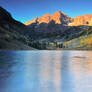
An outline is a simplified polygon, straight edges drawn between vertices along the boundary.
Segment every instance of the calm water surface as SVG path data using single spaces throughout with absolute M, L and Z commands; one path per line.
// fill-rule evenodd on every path
M 92 51 L 0 51 L 0 92 L 92 92 Z

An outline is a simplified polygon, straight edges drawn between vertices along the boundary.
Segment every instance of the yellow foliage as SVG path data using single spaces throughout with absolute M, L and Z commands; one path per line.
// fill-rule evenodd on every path
M 89 48 L 91 45 L 92 47 L 92 37 L 89 37 L 84 40 L 80 41 L 81 44 L 87 44 Z

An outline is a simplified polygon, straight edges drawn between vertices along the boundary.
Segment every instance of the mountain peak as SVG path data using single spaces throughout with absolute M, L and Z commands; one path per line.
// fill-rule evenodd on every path
M 55 13 L 61 13 L 63 11 L 60 10 Z
M 61 13 L 61 10 L 60 10 L 55 13 Z
M 59 16 L 63 15 L 67 16 L 65 13 L 60 10 L 58 11 L 53 15 Z
M 61 14 L 61 11 L 60 10 L 55 13 L 56 14 Z
M 42 17 L 48 17 L 52 15 L 49 13 L 46 14 Z
M 49 13 L 46 14 L 38 19 L 38 22 L 41 23 L 47 23 L 47 25 L 50 21 L 54 20 L 56 24 L 68 24 L 66 23 L 71 22 L 72 18 L 70 20 L 70 17 L 68 16 L 63 12 L 59 10 L 60 11 L 58 11 L 52 15 Z M 34 20 L 31 21 L 24 24 L 30 25 L 36 21 Z
M 66 14 L 60 10 L 55 13 L 58 13 L 63 14 L 61 13 Z

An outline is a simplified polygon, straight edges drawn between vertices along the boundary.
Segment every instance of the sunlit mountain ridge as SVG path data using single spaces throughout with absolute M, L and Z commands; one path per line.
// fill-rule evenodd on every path
M 41 17 L 38 17 L 34 19 L 33 20 L 26 23 L 25 25 L 20 22 L 13 19 L 11 14 L 1 7 L 0 8 L 0 49 L 34 49 L 34 48 L 39 49 L 92 49 L 92 15 L 90 14 L 82 16 L 78 16 L 74 19 L 70 17 L 63 12 L 59 11 L 52 15 L 50 14 L 49 13 Z
M 77 16 L 74 18 L 73 18 L 69 16 L 63 12 L 62 11 L 58 11 L 52 15 L 49 13 L 48 13 L 41 17 L 37 17 L 32 20 L 25 23 L 24 24 L 28 26 L 31 25 L 31 24 L 36 22 L 37 20 L 39 24 L 42 23 L 51 23 L 49 22 L 53 20 L 54 21 L 55 21 L 56 24 L 65 24 L 69 26 L 76 26 L 85 25 L 92 26 L 92 14 L 87 14 L 79 16 Z

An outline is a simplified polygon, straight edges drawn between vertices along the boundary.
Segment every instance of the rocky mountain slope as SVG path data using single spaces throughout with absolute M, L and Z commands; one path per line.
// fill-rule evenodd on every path
M 42 49 L 44 46 L 44 49 L 58 49 L 56 48 L 74 49 L 80 48 L 81 49 L 85 48 L 87 49 L 92 48 L 91 42 L 92 34 L 92 28 L 91 30 L 92 22 L 92 15 L 90 14 L 85 15 L 81 16 L 78 16 L 74 19 L 68 16 L 64 13 L 60 11 L 57 12 L 53 15 L 49 14 L 49 13 L 41 17 L 36 18 L 31 21 L 30 21 L 24 24 L 30 27 L 28 28 L 33 28 L 34 26 L 34 31 L 39 33 L 42 38 L 32 43 L 36 44 L 36 43 L 40 45 L 37 47 Z
M 86 15 L 80 16 L 76 16 L 73 23 L 69 25 L 74 26 L 80 26 L 81 25 L 92 26 L 92 14 L 88 14 Z
M 34 49 L 24 44 L 28 43 L 27 42 L 27 36 L 29 36 L 28 33 L 30 33 L 30 30 L 23 24 L 13 19 L 10 13 L 9 13 L 4 9 L 1 7 L 0 8 L 0 49 Z
M 25 25 L 19 22 L 12 18 L 11 14 L 6 11 L 6 10 L 1 7 L 0 8 L 0 49 L 10 49 L 14 50 L 25 49 L 27 50 L 36 48 L 39 49 L 49 49 L 66 48 L 70 49 L 75 48 L 73 49 L 80 48 L 92 48 L 92 40 L 91 42 L 92 36 L 92 15 L 89 15 L 79 16 L 74 19 L 68 16 L 64 13 L 60 11 L 59 11 L 52 15 L 50 14 L 49 13 L 41 17 L 36 18 L 29 22 L 25 23 Z M 35 48 L 32 48 L 33 47 Z
M 25 24 L 25 25 L 31 27 L 29 28 L 34 29 L 35 33 L 36 31 L 37 33 L 43 35 L 41 34 L 46 35 L 61 34 L 67 30 L 69 29 L 73 30 L 75 29 L 73 29 L 75 25 L 76 26 L 82 26 L 80 27 L 81 29 L 77 31 L 79 31 L 83 29 L 83 31 L 85 27 L 83 26 L 92 26 L 92 14 L 89 14 L 81 16 L 76 16 L 76 18 L 74 18 L 74 19 L 70 17 L 63 12 L 61 11 L 59 11 L 54 14 L 53 15 L 49 14 L 49 13 L 41 17 L 38 17 L 34 19 L 33 20 L 26 23 Z
M 38 17 L 34 19 L 33 20 L 26 23 L 24 24 L 29 27 L 31 28 L 29 29 L 34 29 L 35 32 L 38 32 L 38 34 L 48 35 L 52 34 L 50 35 L 55 34 L 60 34 L 65 31 L 65 30 L 69 28 L 68 24 L 73 22 L 73 18 L 72 18 L 68 16 L 63 12 L 61 11 L 59 11 L 54 14 L 53 15 L 49 14 L 49 13 L 41 17 Z
M 41 17 L 38 17 L 34 19 L 33 20 L 26 23 L 24 24 L 27 25 L 31 25 L 31 24 L 36 22 L 36 19 L 40 25 L 42 23 L 47 23 L 47 24 L 51 22 L 51 21 L 55 21 L 55 24 L 67 24 L 73 22 L 73 18 L 72 18 L 68 16 L 63 12 L 61 11 L 57 11 L 56 13 L 52 15 L 48 13 L 45 15 Z
M 38 17 L 32 20 L 33 21 L 28 21 L 28 22 L 24 24 L 28 26 L 29 26 L 34 23 L 38 22 L 39 24 L 44 23 L 48 24 L 52 21 L 55 21 L 55 24 L 62 24 L 63 26 L 67 25 L 65 26 L 80 26 L 81 25 L 92 26 L 92 14 L 88 14 L 80 16 L 76 16 L 74 19 L 71 17 L 67 16 L 64 12 L 60 11 L 59 11 L 54 14 L 53 15 L 49 14 L 49 13 L 41 17 Z
M 90 27 L 86 30 L 82 31 L 75 35 L 73 39 L 70 40 L 65 42 L 64 45 L 65 48 L 69 48 L 74 49 L 72 48 L 76 49 L 74 48 L 85 49 L 92 49 L 92 27 Z

